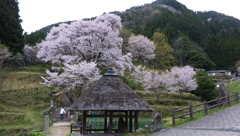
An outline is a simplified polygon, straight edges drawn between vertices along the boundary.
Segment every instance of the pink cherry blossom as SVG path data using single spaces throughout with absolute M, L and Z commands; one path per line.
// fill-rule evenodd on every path
M 154 51 L 155 49 L 154 43 L 147 38 L 143 36 L 139 35 L 137 36 L 131 36 L 129 39 L 129 45 L 130 45 L 128 49 L 133 55 L 134 58 L 138 58 L 139 60 L 152 59 L 155 57 Z

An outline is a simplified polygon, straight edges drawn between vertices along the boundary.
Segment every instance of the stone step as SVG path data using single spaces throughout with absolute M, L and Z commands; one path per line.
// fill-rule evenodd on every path
M 53 123 L 54 128 L 56 126 L 70 126 L 71 124 L 71 122 L 56 122 L 58 123 Z

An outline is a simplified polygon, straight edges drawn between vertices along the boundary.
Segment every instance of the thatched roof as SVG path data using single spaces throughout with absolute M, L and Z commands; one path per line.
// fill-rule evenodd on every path
M 81 96 L 74 102 L 72 106 L 70 106 L 69 110 L 74 111 L 126 111 L 153 111 L 153 110 L 149 105 L 147 102 L 142 99 L 129 87 L 125 84 L 123 82 L 115 73 L 112 74 L 106 73 L 99 81 L 87 90 L 81 94 Z

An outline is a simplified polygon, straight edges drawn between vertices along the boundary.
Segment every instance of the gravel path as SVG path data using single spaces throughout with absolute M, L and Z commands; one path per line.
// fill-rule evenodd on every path
M 180 126 L 175 128 L 164 129 L 151 135 L 152 136 L 240 136 L 240 104 L 234 106 L 224 110 L 197 120 Z

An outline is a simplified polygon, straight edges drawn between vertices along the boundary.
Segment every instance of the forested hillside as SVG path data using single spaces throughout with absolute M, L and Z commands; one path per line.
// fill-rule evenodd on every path
M 207 70 L 214 69 L 228 69 L 235 70 L 234 65 L 240 58 L 240 21 L 232 17 L 212 11 L 206 12 L 194 12 L 175 0 L 156 0 L 155 2 L 141 6 L 131 8 L 123 12 L 114 11 L 113 13 L 119 15 L 122 20 L 123 28 L 121 34 L 124 40 L 130 37 L 132 33 L 144 35 L 153 40 L 154 32 L 159 32 L 164 37 L 166 37 L 165 41 L 173 48 L 173 52 L 170 51 L 175 58 L 176 61 L 166 62 L 166 64 L 179 66 L 190 65 L 197 68 L 203 68 Z M 47 32 L 54 26 L 58 26 L 59 22 L 41 29 L 28 35 L 25 33 L 25 44 L 29 44 L 34 45 L 45 37 Z M 154 61 L 148 65 L 154 65 L 154 67 L 164 69 L 169 67 L 157 66 Z M 127 42 L 123 42 L 123 54 L 128 45 L 129 46 Z M 69 21 L 64 23 L 70 23 Z
M 22 37 L 23 30 L 20 23 L 21 23 L 22 19 L 21 21 L 19 14 L 18 1 L 16 0 L 1 0 L 0 3 L 0 45 L 3 44 L 9 49 L 11 53 L 16 54 L 17 52 L 21 52 L 21 49 L 22 51 L 24 45 L 23 42 L 23 35 Z

